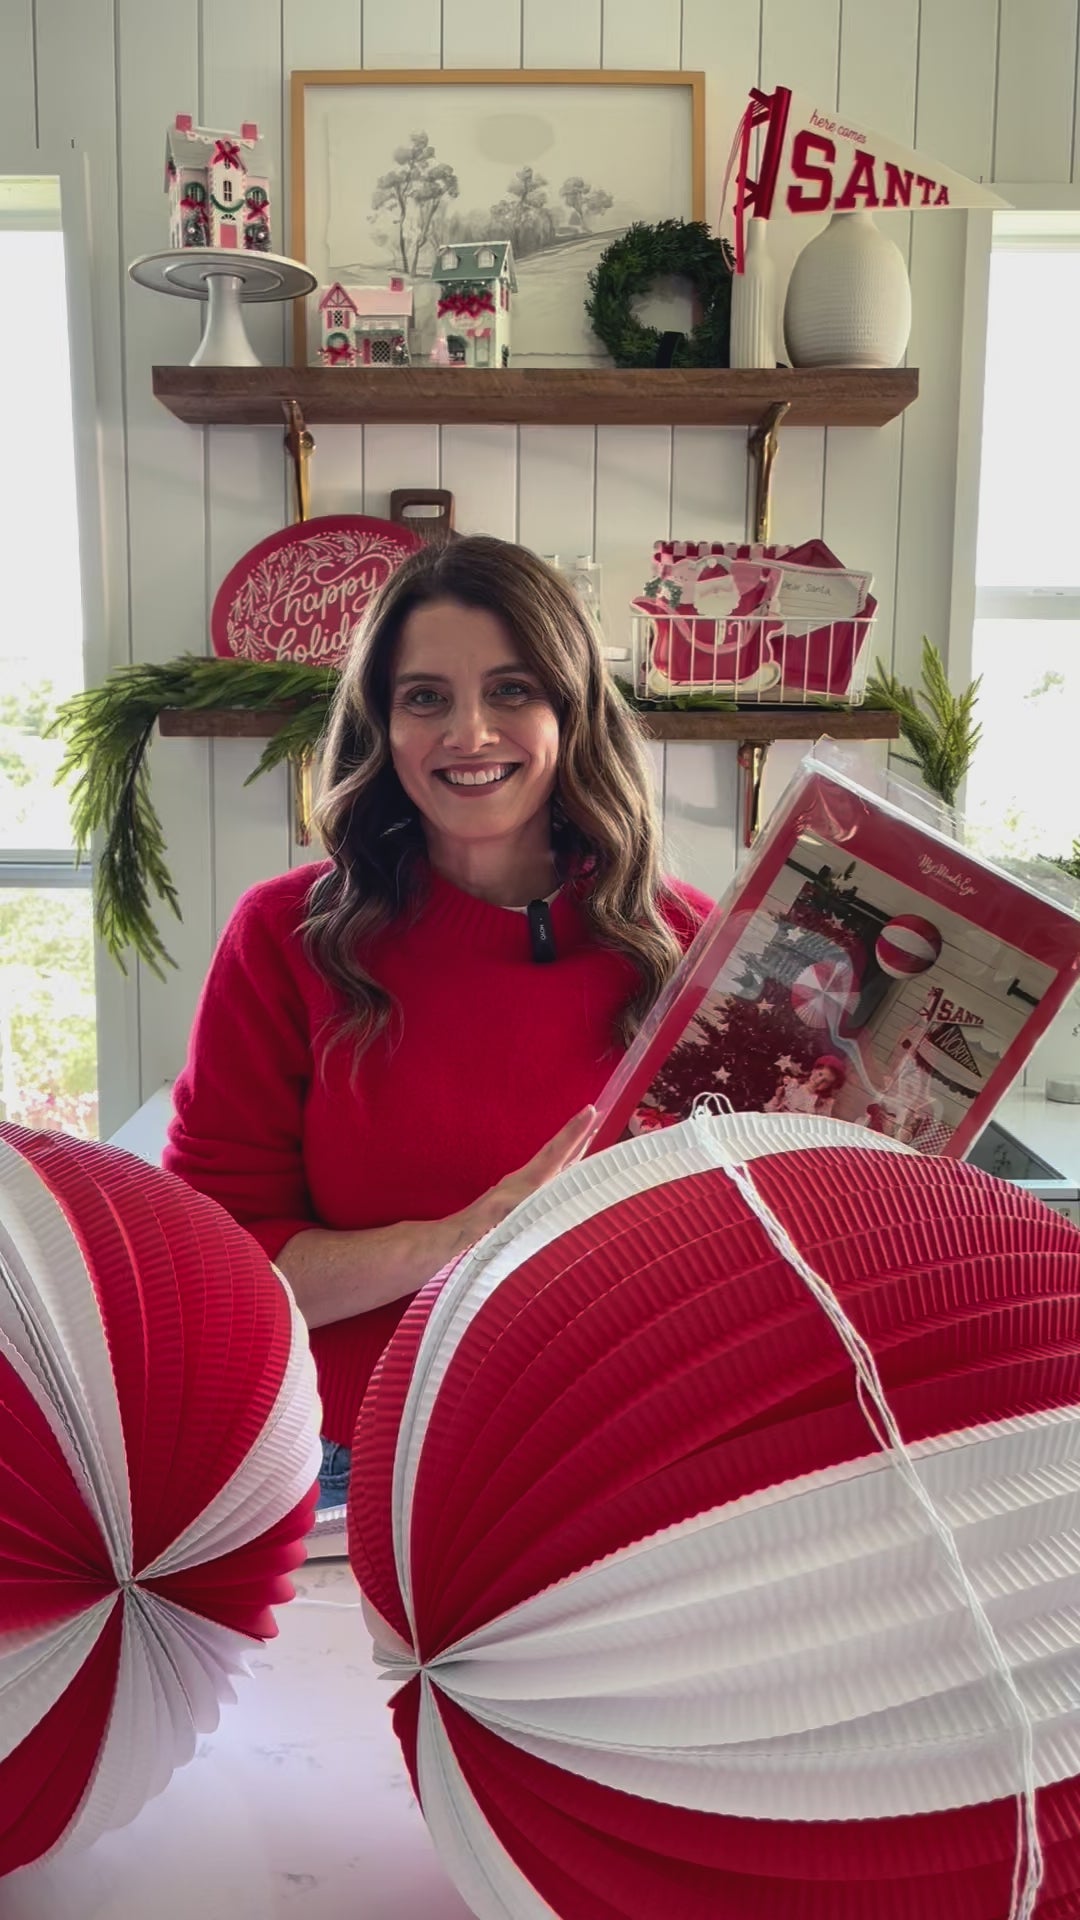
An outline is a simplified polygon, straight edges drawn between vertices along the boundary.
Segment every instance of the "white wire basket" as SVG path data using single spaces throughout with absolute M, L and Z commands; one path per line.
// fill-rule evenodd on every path
M 716 697 L 744 706 L 856 706 L 864 701 L 871 655 L 870 640 L 875 618 L 863 615 L 825 623 L 813 617 L 780 619 L 767 613 L 722 619 L 682 616 L 676 610 L 664 615 L 635 615 L 632 619 L 628 668 L 613 664 L 613 671 L 630 679 L 637 698 L 658 700 L 690 695 Z

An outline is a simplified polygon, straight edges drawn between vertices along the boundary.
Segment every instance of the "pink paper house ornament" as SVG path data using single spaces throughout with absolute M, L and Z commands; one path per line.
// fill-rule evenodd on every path
M 170 206 L 170 246 L 177 248 L 217 248 L 268 253 L 271 249 L 271 225 L 269 183 L 263 146 L 256 123 L 244 122 L 239 133 L 196 127 L 190 114 L 178 114 L 166 138 L 165 184 Z
M 409 365 L 409 332 L 413 317 L 413 294 L 400 276 L 392 276 L 387 287 L 347 287 L 337 282 L 319 290 L 318 309 L 321 333 L 316 358 L 321 365 L 336 367 L 388 367 Z

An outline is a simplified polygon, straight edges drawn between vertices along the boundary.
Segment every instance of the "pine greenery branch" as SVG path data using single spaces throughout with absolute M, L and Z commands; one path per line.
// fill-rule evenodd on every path
M 947 805 L 953 806 L 981 736 L 981 728 L 974 719 L 981 679 L 974 680 L 960 695 L 952 692 L 939 650 L 923 636 L 921 685 L 917 691 L 901 683 L 897 677 L 879 664 L 871 676 L 867 690 L 870 703 L 893 711 L 899 719 L 901 734 L 914 757 L 901 756 L 908 764 L 918 768 L 927 787 Z
M 151 798 L 147 752 L 159 714 L 170 708 L 200 711 L 228 708 L 262 711 L 282 707 L 294 709 L 265 751 L 251 778 L 287 759 L 311 754 L 325 725 L 338 676 L 335 670 L 298 665 L 221 660 L 189 655 L 168 663 L 139 663 L 116 670 L 102 686 L 80 692 L 61 706 L 47 731 L 64 739 L 65 753 L 56 779 L 72 779 L 71 806 L 77 860 L 84 858 L 97 834 L 105 836 L 95 874 L 94 921 L 105 948 L 126 973 L 124 954 L 130 948 L 160 979 L 174 962 L 155 921 L 155 898 L 181 919 L 179 899 L 168 868 L 164 830 Z

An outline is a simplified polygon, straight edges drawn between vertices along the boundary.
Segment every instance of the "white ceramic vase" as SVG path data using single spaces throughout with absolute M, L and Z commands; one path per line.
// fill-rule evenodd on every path
M 731 310 L 730 362 L 731 368 L 771 368 L 776 366 L 776 286 L 775 265 L 768 251 L 768 224 L 763 218 L 753 218 L 748 222 L 744 271 L 733 276 Z
M 794 366 L 895 367 L 903 358 L 911 328 L 911 291 L 906 265 L 899 248 L 877 228 L 870 212 L 834 213 L 828 226 L 798 255 L 790 280 L 785 307 L 784 324 L 788 356 Z

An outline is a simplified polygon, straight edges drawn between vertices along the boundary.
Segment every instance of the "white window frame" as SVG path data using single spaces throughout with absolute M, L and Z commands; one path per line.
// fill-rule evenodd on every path
M 1074 184 L 993 182 L 993 189 L 1007 205 L 1007 212 L 968 211 L 958 417 L 958 440 L 948 661 L 951 683 L 958 688 L 973 678 L 974 621 L 985 618 L 1080 619 L 1080 581 L 1074 590 L 1023 585 L 1006 589 L 976 588 L 977 545 L 991 256 L 1004 228 L 1005 244 L 1024 248 L 1060 246 L 1062 238 L 1074 239 L 1080 247 L 1080 181 Z M 1009 212 L 1044 215 L 1044 232 L 1039 235 L 1008 235 Z
M 35 148 L 0 142 L 0 177 L 59 179 L 64 247 L 83 630 L 85 684 L 100 684 L 114 663 L 108 637 L 104 564 L 102 447 L 95 386 L 88 165 L 86 154 L 73 144 Z M 137 968 L 132 964 L 126 977 L 95 937 L 95 983 L 100 1137 L 106 1140 L 138 1107 L 141 1102 Z M 22 849 L 9 854 L 0 850 L 0 887 L 90 887 L 96 847 L 87 863 L 76 869 L 73 851 Z

